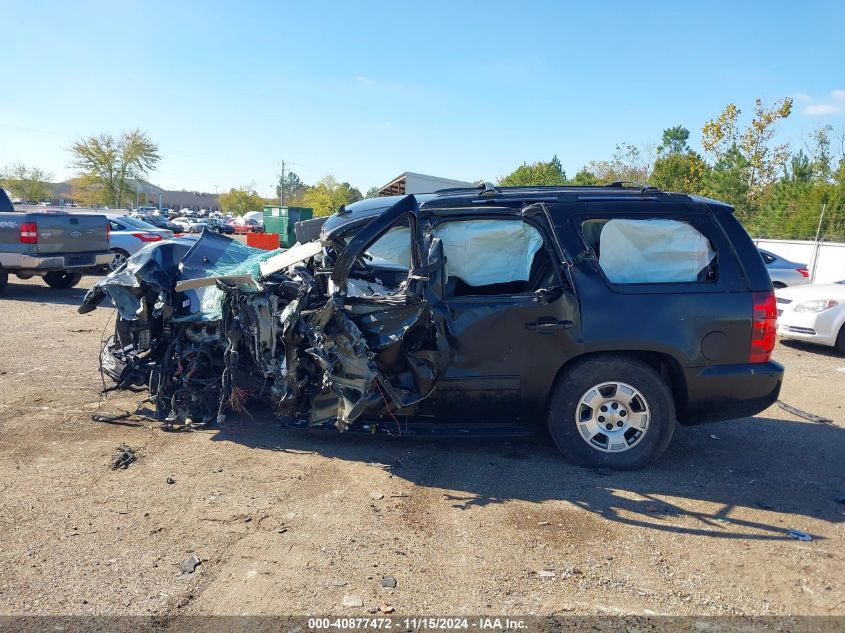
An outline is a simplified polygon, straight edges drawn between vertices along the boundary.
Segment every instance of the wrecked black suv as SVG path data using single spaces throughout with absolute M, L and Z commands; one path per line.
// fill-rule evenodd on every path
M 784 369 L 770 358 L 775 339 L 775 303 L 770 280 L 757 250 L 727 205 L 712 200 L 617 183 L 604 187 L 465 188 L 422 195 L 371 199 L 350 205 L 324 221 L 319 239 L 284 251 L 262 252 L 216 234 L 174 239 L 146 247 L 89 291 L 79 311 L 91 311 L 107 294 L 119 312 L 115 332 L 101 352 L 101 369 L 121 388 L 148 387 L 159 418 L 167 425 L 220 424 L 258 399 L 288 426 L 328 428 L 373 434 L 464 436 L 472 433 L 517 437 L 545 425 L 562 453 L 583 465 L 634 469 L 658 457 L 669 443 L 675 425 L 741 417 L 761 411 L 777 399 Z

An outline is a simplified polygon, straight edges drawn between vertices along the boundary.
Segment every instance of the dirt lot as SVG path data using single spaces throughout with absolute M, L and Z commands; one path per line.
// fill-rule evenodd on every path
M 110 328 L 111 309 L 80 316 L 75 309 L 93 277 L 68 292 L 48 289 L 38 280 L 12 280 L 0 302 L 4 333 L 0 346 L 0 614 L 362 614 L 386 601 L 400 614 L 845 614 L 843 506 L 833 500 L 845 492 L 845 411 L 845 359 L 821 348 L 780 345 L 775 356 L 788 367 L 783 400 L 835 420 L 833 425 L 805 422 L 773 407 L 755 418 L 679 430 L 662 461 L 636 474 L 585 470 L 563 461 L 545 439 L 524 443 L 420 443 L 286 432 L 262 415 L 194 433 L 166 433 L 142 420 L 137 427 L 92 422 L 91 412 L 133 409 L 140 395 L 100 395 L 97 355 L 102 334 Z M 109 469 L 116 447 L 124 443 L 137 450 L 139 459 L 125 470 Z M 193 573 L 182 573 L 179 565 L 194 552 L 202 561 Z M 790 538 L 790 528 L 811 534 L 811 543 Z M 385 576 L 395 578 L 395 588 L 381 586 Z M 358 597 L 363 606 L 343 607 Z

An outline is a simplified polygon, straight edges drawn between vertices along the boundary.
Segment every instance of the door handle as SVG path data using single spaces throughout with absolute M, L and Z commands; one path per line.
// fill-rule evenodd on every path
M 573 321 L 550 319 L 541 319 L 534 322 L 530 322 L 525 324 L 526 329 L 542 333 L 566 329 L 570 329 L 573 325 Z

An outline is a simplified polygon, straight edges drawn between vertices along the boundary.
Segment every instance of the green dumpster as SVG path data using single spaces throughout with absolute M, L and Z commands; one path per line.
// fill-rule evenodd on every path
M 313 218 L 313 209 L 302 207 L 290 207 L 284 206 L 268 205 L 263 208 L 264 229 L 266 233 L 278 233 L 280 237 L 280 245 L 283 247 L 291 247 L 296 241 L 294 227 L 297 222 Z

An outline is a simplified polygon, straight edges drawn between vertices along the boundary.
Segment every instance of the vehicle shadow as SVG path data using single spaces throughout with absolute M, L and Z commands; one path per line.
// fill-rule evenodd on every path
M 845 356 L 832 347 L 801 341 L 789 339 L 779 339 L 778 344 L 798 351 L 807 352 L 827 357 L 840 359 L 845 358 Z
M 626 472 L 582 468 L 565 461 L 545 436 L 517 443 L 465 441 L 437 442 L 404 439 L 357 437 L 315 432 L 283 430 L 267 416 L 257 416 L 214 431 L 213 440 L 239 443 L 260 450 L 312 453 L 332 458 L 367 463 L 388 469 L 393 475 L 416 485 L 441 490 L 445 501 L 459 510 L 516 500 L 540 504 L 547 501 L 565 501 L 610 521 L 662 531 L 730 539 L 787 540 L 789 528 L 806 531 L 795 516 L 837 523 L 843 520 L 845 509 L 833 499 L 842 494 L 841 460 L 845 450 L 845 430 L 835 425 L 805 423 L 778 418 L 758 417 L 697 427 L 679 427 L 667 452 L 658 462 L 640 471 Z M 565 512 L 553 504 L 549 519 L 554 522 L 554 512 Z M 701 501 L 712 508 L 703 511 Z
M 42 280 L 35 278 L 23 282 L 15 277 L 10 276 L 8 285 L 0 296 L 0 301 L 18 301 L 45 304 L 79 305 L 87 292 L 86 288 L 78 287 L 66 289 L 57 289 L 49 287 Z

